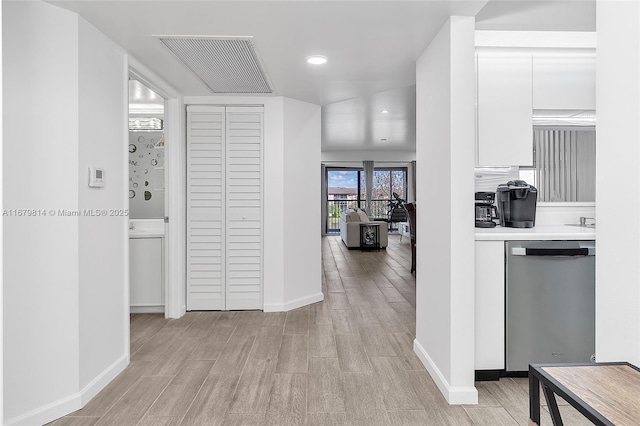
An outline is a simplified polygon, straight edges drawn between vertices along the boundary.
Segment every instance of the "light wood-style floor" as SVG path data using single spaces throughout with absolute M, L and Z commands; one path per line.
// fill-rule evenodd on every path
M 415 276 L 410 273 L 409 239 L 391 235 L 388 250 L 364 252 L 346 249 L 338 236 L 323 237 L 323 302 L 285 313 L 239 312 L 190 312 L 178 320 L 171 320 L 152 314 L 131 316 L 131 362 L 128 368 L 82 409 L 56 421 L 54 425 L 314 425 L 528 425 L 528 379 L 505 378 L 499 381 L 478 383 L 479 404 L 475 406 L 449 406 L 412 350 L 415 328 Z M 567 424 L 590 424 L 567 405 L 561 407 Z M 551 424 L 547 411 L 543 410 L 545 424 Z

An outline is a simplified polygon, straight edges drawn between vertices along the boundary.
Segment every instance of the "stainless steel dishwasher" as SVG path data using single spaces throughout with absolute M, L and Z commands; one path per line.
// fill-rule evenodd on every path
M 506 371 L 511 372 L 527 371 L 530 363 L 589 362 L 595 351 L 595 241 L 511 241 L 507 243 L 506 284 Z

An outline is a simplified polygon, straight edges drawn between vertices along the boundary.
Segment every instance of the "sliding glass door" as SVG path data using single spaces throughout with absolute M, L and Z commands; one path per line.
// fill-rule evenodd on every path
M 393 199 L 393 193 L 396 193 L 401 198 L 406 200 L 407 173 L 406 168 L 376 168 L 374 172 L 373 181 L 371 207 L 371 211 L 368 215 L 378 218 L 382 218 L 386 219 L 388 215 L 388 202 Z
M 361 207 L 364 208 L 364 177 L 361 169 L 339 168 L 327 168 L 327 225 L 327 232 L 338 232 L 341 213 L 347 209 L 352 209 Z
M 339 225 L 340 217 L 343 211 L 350 208 L 365 208 L 366 197 L 364 172 L 362 168 L 326 168 L 327 194 L 327 218 L 326 229 L 328 233 L 339 232 Z M 375 168 L 374 173 L 371 204 L 371 211 L 367 214 L 374 219 L 387 220 L 388 205 L 394 191 L 402 198 L 406 200 L 407 176 L 407 168 Z

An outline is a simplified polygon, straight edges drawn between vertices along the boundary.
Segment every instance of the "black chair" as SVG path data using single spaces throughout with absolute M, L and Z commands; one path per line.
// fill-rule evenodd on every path
M 416 271 L 416 207 L 414 203 L 406 203 L 405 206 L 407 210 L 409 219 L 410 235 L 411 257 L 411 268 L 410 272 L 413 273 Z
M 387 221 L 389 225 L 389 230 L 393 229 L 393 223 L 407 222 L 408 213 L 405 207 L 395 207 L 388 212 L 388 216 Z

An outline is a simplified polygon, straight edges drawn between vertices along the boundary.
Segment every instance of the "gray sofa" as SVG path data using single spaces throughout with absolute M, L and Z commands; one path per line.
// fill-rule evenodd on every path
M 360 224 L 364 222 L 371 222 L 363 209 L 347 209 L 341 214 L 340 223 L 340 234 L 342 240 L 348 248 L 360 248 Z M 379 222 L 379 237 L 380 247 L 385 248 L 388 244 L 388 231 L 386 222 Z

